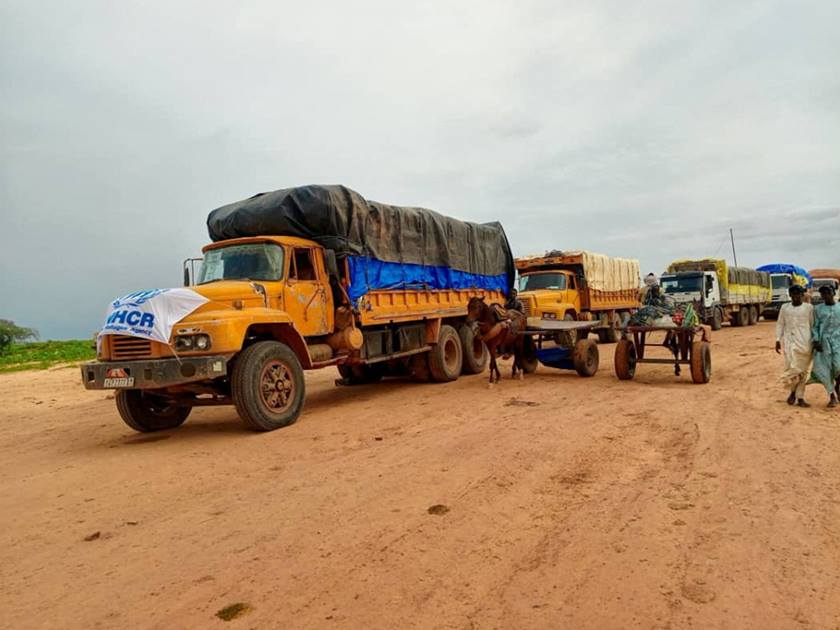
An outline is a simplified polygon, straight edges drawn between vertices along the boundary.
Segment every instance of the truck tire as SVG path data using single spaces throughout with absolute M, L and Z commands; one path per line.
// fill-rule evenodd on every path
M 710 343 L 703 341 L 696 341 L 692 343 L 690 359 L 691 376 L 694 383 L 699 384 L 703 384 L 708 383 L 711 377 L 711 358 Z
M 460 337 L 452 326 L 444 325 L 441 328 L 438 343 L 434 345 L 429 353 L 429 367 L 432 379 L 437 382 L 448 382 L 456 380 L 462 371 L 463 355 Z
M 115 395 L 116 406 L 122 420 L 133 430 L 144 433 L 176 428 L 180 426 L 188 417 L 192 408 L 168 404 L 162 399 L 147 391 L 132 389 L 118 390 Z
M 386 372 L 384 362 L 365 365 L 337 365 L 339 373 L 346 382 L 350 385 L 358 385 L 375 383 L 382 379 Z
M 537 371 L 539 363 L 536 352 L 536 347 L 533 338 L 529 336 L 524 336 L 523 343 L 524 355 L 521 360 L 523 370 L 525 374 L 532 374 Z
M 575 343 L 580 339 L 588 337 L 588 332 L 581 330 L 573 331 L 562 331 L 555 333 L 554 338 L 555 344 L 561 347 L 573 348 Z M 568 312 L 563 316 L 563 321 L 576 321 L 574 314 Z
M 739 310 L 732 315 L 731 320 L 731 325 L 739 327 L 747 326 L 749 322 L 749 318 L 748 307 L 739 307 Z
M 293 424 L 301 413 L 305 395 L 305 381 L 300 363 L 294 352 L 285 344 L 274 341 L 259 341 L 243 350 L 236 359 L 231 380 L 232 397 L 237 411 L 246 428 L 256 431 L 270 431 Z
M 598 342 L 602 344 L 612 343 L 616 343 L 620 337 L 619 327 L 621 326 L 620 318 L 615 313 L 611 319 L 611 327 L 598 330 Z
M 583 339 L 576 342 L 573 354 L 573 361 L 576 372 L 583 377 L 589 377 L 594 376 L 598 369 L 599 365 L 599 353 L 597 344 L 593 340 L 587 339 Z
M 459 328 L 459 337 L 461 342 L 463 358 L 462 372 L 465 374 L 480 374 L 485 370 L 489 361 L 489 353 L 485 344 L 476 334 L 474 328 L 465 324 Z
M 637 361 L 637 355 L 634 343 L 628 339 L 621 339 L 616 346 L 614 360 L 614 366 L 617 377 L 621 380 L 629 380 L 634 378 Z
M 723 320 L 723 314 L 720 308 L 714 306 L 712 313 L 711 321 L 710 323 L 712 331 L 717 331 L 722 328 Z
M 748 325 L 755 325 L 758 321 L 759 317 L 758 308 L 755 304 L 749 307 L 749 316 Z

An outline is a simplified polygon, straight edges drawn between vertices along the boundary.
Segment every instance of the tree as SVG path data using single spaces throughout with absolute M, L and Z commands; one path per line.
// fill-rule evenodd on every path
M 17 342 L 18 343 L 38 338 L 38 332 L 34 329 L 17 326 L 14 322 L 10 320 L 0 319 L 0 353 L 6 351 L 11 344 Z

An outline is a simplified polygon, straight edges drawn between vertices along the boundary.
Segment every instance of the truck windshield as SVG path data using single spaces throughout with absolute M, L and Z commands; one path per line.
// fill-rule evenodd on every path
M 693 276 L 682 276 L 662 277 L 661 282 L 662 289 L 666 293 L 701 292 L 703 276 L 699 275 Z
M 270 243 L 250 243 L 252 244 L 232 245 L 207 251 L 199 273 L 197 284 L 204 284 L 220 280 L 280 280 L 283 273 L 283 247 Z
M 519 291 L 527 291 L 544 289 L 563 290 L 567 288 L 565 275 L 560 273 L 538 273 L 536 274 L 531 274 L 520 277 L 519 286 Z
M 789 287 L 791 283 L 790 276 L 786 275 L 771 275 L 772 287 L 774 289 L 785 289 Z
M 815 279 L 813 282 L 813 289 L 817 291 L 820 287 L 825 286 L 835 287 L 838 281 L 831 279 Z

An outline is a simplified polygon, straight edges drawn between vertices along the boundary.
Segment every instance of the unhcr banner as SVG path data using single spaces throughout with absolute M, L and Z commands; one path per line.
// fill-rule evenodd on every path
M 133 336 L 169 344 L 172 329 L 176 323 L 210 300 L 190 289 L 181 288 L 155 289 L 131 293 L 113 301 L 106 312 L 105 322 L 98 336 L 114 334 Z

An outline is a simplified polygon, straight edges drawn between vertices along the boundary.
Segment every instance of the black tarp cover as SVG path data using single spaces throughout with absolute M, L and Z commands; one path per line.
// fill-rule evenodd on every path
M 515 272 L 512 254 L 503 228 L 499 222 L 479 224 L 457 220 L 424 208 L 400 207 L 369 201 L 351 189 L 338 185 L 308 185 L 264 193 L 212 210 L 207 219 L 209 236 L 214 241 L 250 236 L 271 235 L 295 236 L 310 239 L 341 256 L 366 256 L 388 262 L 447 267 L 472 274 L 493 275 L 507 274 L 512 287 Z

